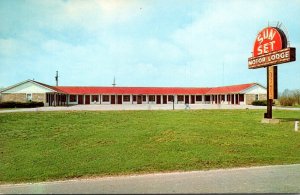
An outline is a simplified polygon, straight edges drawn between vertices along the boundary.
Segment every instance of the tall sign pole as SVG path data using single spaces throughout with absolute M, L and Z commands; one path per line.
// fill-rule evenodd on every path
M 259 32 L 255 40 L 252 54 L 252 57 L 248 58 L 248 68 L 251 69 L 266 67 L 267 71 L 267 111 L 264 115 L 264 118 L 272 119 L 272 108 L 273 100 L 278 98 L 278 94 L 277 67 L 276 65 L 284 63 L 291 62 L 296 60 L 296 48 L 291 47 L 287 47 L 287 39 L 285 33 L 280 28 L 276 27 L 266 27 Z

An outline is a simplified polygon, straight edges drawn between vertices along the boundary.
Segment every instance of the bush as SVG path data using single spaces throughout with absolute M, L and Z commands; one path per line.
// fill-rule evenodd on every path
M 257 106 L 266 106 L 267 104 L 267 100 L 255 100 L 257 101 L 253 101 L 252 104 L 252 105 Z
M 15 102 L 11 101 L 9 102 L 4 102 L 0 103 L 0 108 L 27 108 L 42 107 L 44 106 L 44 103 L 42 102 L 33 102 L 35 101 L 23 103 L 21 102 Z
M 267 106 L 267 100 L 255 100 L 257 101 L 253 101 L 252 104 L 252 105 L 257 106 Z M 274 100 L 272 103 L 273 107 L 275 104 Z

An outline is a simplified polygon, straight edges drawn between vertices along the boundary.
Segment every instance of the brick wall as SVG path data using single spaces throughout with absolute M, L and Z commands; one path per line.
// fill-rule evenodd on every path
M 252 103 L 255 99 L 255 94 L 245 94 L 246 100 L 246 105 L 251 105 Z
M 12 101 L 19 102 L 26 102 L 26 94 L 24 93 L 18 93 L 16 94 L 1 94 L 2 98 L 1 96 L 1 101 L 4 102 Z
M 251 105 L 254 100 L 255 100 L 255 94 L 245 94 L 246 98 L 246 103 L 247 105 Z M 259 94 L 258 100 L 266 100 L 267 99 L 267 95 L 265 94 Z
M 267 94 L 259 94 L 259 100 L 266 100 L 267 98 Z
M 46 103 L 46 94 L 44 93 L 33 93 L 32 96 L 32 101 L 38 102 L 42 102 Z
M 19 102 L 27 102 L 26 95 L 25 93 L 17 93 L 15 94 L 1 94 L 1 102 L 6 102 L 10 101 Z M 47 103 L 46 102 L 46 94 L 42 93 L 33 93 L 32 96 L 32 101 L 41 102 Z

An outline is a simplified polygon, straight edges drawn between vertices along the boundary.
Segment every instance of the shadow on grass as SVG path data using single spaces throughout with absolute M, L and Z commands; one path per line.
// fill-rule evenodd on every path
M 282 122 L 287 122 L 296 121 L 300 121 L 300 118 L 275 118 L 278 119 Z

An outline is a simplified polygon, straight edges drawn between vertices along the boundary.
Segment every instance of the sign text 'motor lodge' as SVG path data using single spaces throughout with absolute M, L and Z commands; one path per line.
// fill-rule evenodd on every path
M 295 48 L 286 48 L 284 49 L 266 54 L 258 56 L 259 57 L 252 57 L 248 58 L 248 68 L 251 69 L 259 68 L 273 65 L 278 64 L 294 61 L 295 61 Z

